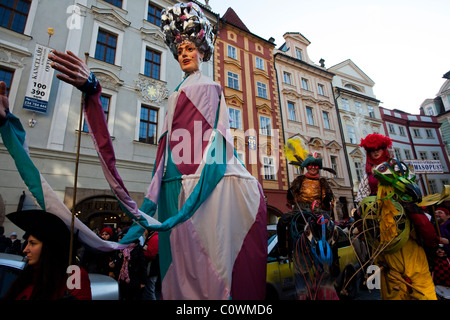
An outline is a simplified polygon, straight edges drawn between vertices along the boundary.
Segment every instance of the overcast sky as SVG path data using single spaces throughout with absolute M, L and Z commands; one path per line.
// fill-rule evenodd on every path
M 299 32 L 311 42 L 308 48 L 309 57 L 317 65 L 322 57 L 327 68 L 346 60 L 350 59 L 375 82 L 374 92 L 383 107 L 390 109 L 398 109 L 418 115 L 421 103 L 428 98 L 434 98 L 445 81 L 442 76 L 450 70 L 450 0 L 324 0 L 320 1 L 294 0 L 209 0 L 213 12 L 223 15 L 229 7 L 233 9 L 252 33 L 267 40 L 271 37 L 275 38 L 277 48 L 284 43 L 283 34 L 287 32 Z

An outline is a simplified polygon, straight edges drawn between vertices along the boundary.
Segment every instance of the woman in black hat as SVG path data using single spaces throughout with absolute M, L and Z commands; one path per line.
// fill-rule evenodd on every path
M 23 252 L 26 256 L 27 264 L 22 272 L 11 286 L 3 299 L 10 300 L 52 300 L 64 298 L 83 300 L 91 300 L 92 298 L 89 278 L 87 272 L 80 268 L 80 272 L 73 275 L 73 277 L 80 277 L 79 282 L 70 275 L 70 279 L 76 281 L 68 281 L 68 276 L 67 272 L 70 252 L 70 234 L 69 230 L 62 220 L 55 215 L 42 210 L 29 210 L 25 211 L 19 211 L 6 215 L 14 224 L 26 232 L 25 236 L 28 242 Z

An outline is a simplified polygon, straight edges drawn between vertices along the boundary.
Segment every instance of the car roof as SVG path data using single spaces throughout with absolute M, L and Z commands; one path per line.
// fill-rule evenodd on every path
M 25 265 L 24 259 L 25 258 L 19 255 L 4 253 L 0 253 L 0 265 L 11 267 L 18 269 L 23 269 Z

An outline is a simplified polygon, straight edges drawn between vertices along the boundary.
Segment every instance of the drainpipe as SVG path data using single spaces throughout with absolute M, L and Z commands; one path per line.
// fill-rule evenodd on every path
M 349 175 L 351 189 L 352 199 L 353 204 L 355 205 L 355 201 L 353 191 L 354 186 L 348 156 L 345 139 L 345 135 L 344 134 L 341 120 L 340 113 L 338 105 L 337 100 L 340 96 L 340 88 L 336 87 L 337 93 L 338 91 L 338 96 L 336 97 L 334 93 L 332 82 L 330 82 L 332 89 L 333 96 L 336 108 L 336 112 L 338 117 L 338 122 L 341 135 L 343 142 L 343 147 L 345 155 L 346 164 Z
M 418 159 L 416 152 L 416 150 L 414 142 L 412 138 L 411 139 L 410 124 L 410 120 L 407 120 L 407 125 L 408 137 L 412 147 L 414 159 Z M 422 175 L 419 176 L 422 188 L 422 190 L 424 190 L 423 194 L 428 194 L 428 191 L 423 181 Z
M 278 84 L 280 83 L 278 80 L 278 74 L 276 66 L 276 57 L 277 53 L 272 57 L 274 57 L 274 61 L 273 64 L 275 72 L 278 95 L 279 104 L 282 130 L 283 144 L 283 148 L 286 143 L 285 138 L 284 122 L 282 108 L 281 102 L 281 98 L 280 89 Z M 287 174 L 288 188 L 290 187 L 289 170 L 289 164 L 287 159 L 285 159 L 286 163 Z

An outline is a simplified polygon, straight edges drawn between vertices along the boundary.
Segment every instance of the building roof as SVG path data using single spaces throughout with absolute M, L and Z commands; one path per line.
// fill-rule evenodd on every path
M 250 33 L 252 33 L 250 31 L 242 21 L 236 13 L 230 6 L 222 17 L 223 21 L 224 20 L 228 23 L 233 25 L 241 29 Z

